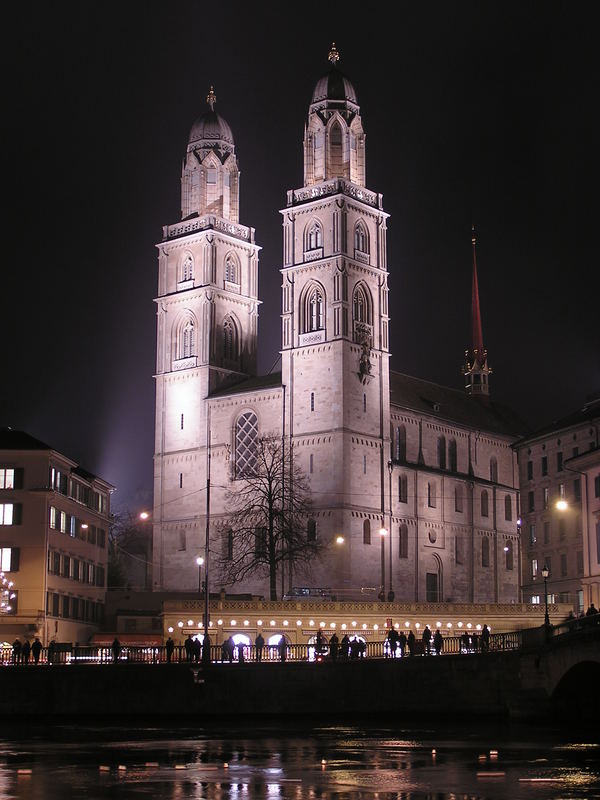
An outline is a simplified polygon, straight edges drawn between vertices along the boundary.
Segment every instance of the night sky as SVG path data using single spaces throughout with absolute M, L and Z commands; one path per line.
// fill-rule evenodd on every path
M 593 2 L 277 3 L 80 0 L 12 4 L 12 23 L 3 25 L 3 195 L 8 224 L 5 229 L 0 302 L 1 359 L 0 425 L 26 430 L 117 486 L 113 506 L 137 511 L 151 504 L 154 409 L 156 250 L 164 225 L 180 220 L 180 173 L 190 128 L 205 109 L 206 92 L 214 85 L 218 111 L 232 126 L 241 173 L 241 222 L 255 228 L 260 254 L 259 372 L 267 372 L 278 358 L 280 301 L 281 217 L 288 189 L 303 185 L 302 133 L 315 83 L 328 70 L 327 53 L 334 40 L 341 55 L 339 67 L 355 86 L 367 137 L 367 188 L 382 193 L 388 214 L 392 369 L 459 389 L 470 328 L 471 224 L 476 224 L 483 333 L 492 369 L 492 397 L 511 406 L 535 428 L 580 407 L 600 386 L 596 231 L 598 227 L 597 177 L 599 59 Z

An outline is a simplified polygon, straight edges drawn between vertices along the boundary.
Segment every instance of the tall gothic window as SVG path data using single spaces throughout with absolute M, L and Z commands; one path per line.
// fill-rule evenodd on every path
M 481 556 L 482 562 L 482 567 L 489 567 L 490 563 L 490 542 L 488 537 L 483 537 L 482 540 Z
M 303 307 L 303 322 L 302 329 L 304 333 L 320 330 L 324 329 L 324 295 L 322 289 L 317 286 L 312 286 L 308 291 L 305 296 Z
M 493 455 L 490 460 L 490 481 L 496 483 L 498 482 L 498 469 L 497 460 Z
M 236 325 L 230 316 L 226 316 L 223 323 L 223 352 L 224 360 L 229 361 L 237 361 L 239 352 L 238 341 L 238 335 Z
M 323 246 L 323 241 L 322 228 L 319 222 L 315 221 L 308 226 L 305 243 L 306 245 L 306 250 L 314 250 Z
M 175 348 L 175 357 L 178 359 L 188 358 L 196 354 L 196 334 L 194 321 L 191 316 L 186 316 L 179 324 L 177 328 Z
M 371 545 L 371 537 L 370 522 L 367 518 L 363 522 L 363 544 Z
M 436 484 L 433 482 L 428 482 L 428 506 L 434 509 L 437 505 L 436 496 Z
M 355 288 L 353 296 L 353 320 L 371 325 L 371 313 L 370 300 L 364 287 L 360 285 Z
M 483 490 L 481 494 L 481 517 L 489 517 L 489 496 L 487 490 Z
M 398 495 L 399 502 L 404 503 L 408 503 L 408 486 L 407 475 L 403 474 L 399 476 L 398 487 Z
M 362 222 L 358 222 L 355 228 L 355 249 L 363 253 L 368 253 L 369 249 L 368 236 L 365 227 Z
M 408 558 L 408 529 L 406 524 L 401 524 L 399 527 L 399 557 L 404 559 Z
M 510 495 L 506 494 L 504 502 L 505 508 L 505 521 L 512 521 L 512 500 Z
M 395 456 L 398 461 L 406 461 L 406 427 L 403 425 L 401 425 L 396 428 L 395 452 Z
M 188 281 L 193 279 L 193 259 L 191 255 L 187 254 L 184 258 L 182 263 L 181 272 L 181 281 Z
M 312 542 L 316 541 L 317 528 L 316 524 L 316 520 L 310 518 L 307 523 L 307 541 Z
M 455 488 L 455 511 L 458 513 L 462 513 L 463 509 L 463 489 L 461 485 L 457 485 Z
M 243 414 L 238 420 L 235 427 L 235 472 L 237 479 L 255 474 L 257 464 L 258 422 L 256 415 L 250 411 Z
M 234 255 L 230 253 L 226 256 L 225 263 L 225 281 L 236 284 L 240 284 L 239 275 L 239 270 L 237 260 Z
M 446 441 L 444 436 L 440 436 L 438 439 L 438 466 L 442 469 L 446 469 Z
M 450 439 L 448 446 L 448 453 L 449 467 L 450 471 L 455 472 L 457 471 L 457 445 L 455 439 Z

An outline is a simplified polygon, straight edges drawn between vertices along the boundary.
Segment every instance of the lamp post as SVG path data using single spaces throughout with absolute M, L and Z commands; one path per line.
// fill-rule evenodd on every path
M 198 566 L 198 592 L 201 598 L 203 595 L 203 588 L 201 576 L 202 572 L 202 567 L 204 563 L 204 558 L 200 557 L 196 557 L 196 563 Z
M 545 610 L 544 624 L 547 628 L 550 625 L 548 609 L 547 579 L 550 573 L 548 568 L 546 564 L 542 568 L 541 573 L 544 579 Z
M 393 514 L 392 503 L 392 484 L 393 464 L 392 460 L 389 460 L 387 466 L 388 466 L 389 484 L 389 552 L 389 589 L 387 597 L 388 602 L 393 602 L 395 597 L 393 589 L 393 544 L 392 540 L 393 536 L 393 529 L 392 518 Z
M 381 588 L 379 594 L 379 598 L 382 603 L 385 599 L 385 536 L 387 535 L 387 531 L 383 526 L 379 531 L 380 536 L 381 540 Z

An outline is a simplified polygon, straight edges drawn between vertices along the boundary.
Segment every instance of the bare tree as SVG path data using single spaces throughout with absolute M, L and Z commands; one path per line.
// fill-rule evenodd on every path
M 151 545 L 150 528 L 128 509 L 112 515 L 108 536 L 108 557 L 107 584 L 109 589 L 122 588 L 147 588 L 145 579 L 140 582 L 137 573 L 141 572 L 145 574 L 147 570 L 147 564 L 151 557 Z
M 293 449 L 274 435 L 257 439 L 255 458 L 244 469 L 242 474 L 234 474 L 234 486 L 227 492 L 226 503 L 229 513 L 217 526 L 224 547 L 215 562 L 222 584 L 231 584 L 257 574 L 268 575 L 270 599 L 277 600 L 277 571 L 298 569 L 302 572 L 309 571 L 310 564 L 321 551 L 323 544 L 316 539 L 314 521 L 311 525 L 311 500 L 308 479 L 294 459 Z

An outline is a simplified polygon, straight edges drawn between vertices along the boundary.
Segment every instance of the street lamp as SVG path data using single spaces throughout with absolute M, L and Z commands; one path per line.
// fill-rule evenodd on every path
M 385 536 L 387 535 L 387 531 L 383 526 L 379 531 L 380 536 L 381 540 L 381 589 L 379 594 L 379 598 L 382 603 L 385 599 Z
M 550 573 L 549 569 L 545 563 L 542 568 L 541 573 L 544 579 L 545 610 L 545 614 L 544 621 L 546 628 L 550 625 L 548 609 L 547 579 Z
M 196 563 L 198 566 L 198 591 L 201 597 L 203 593 L 202 578 L 201 580 L 202 567 L 204 563 L 204 557 L 196 557 Z

